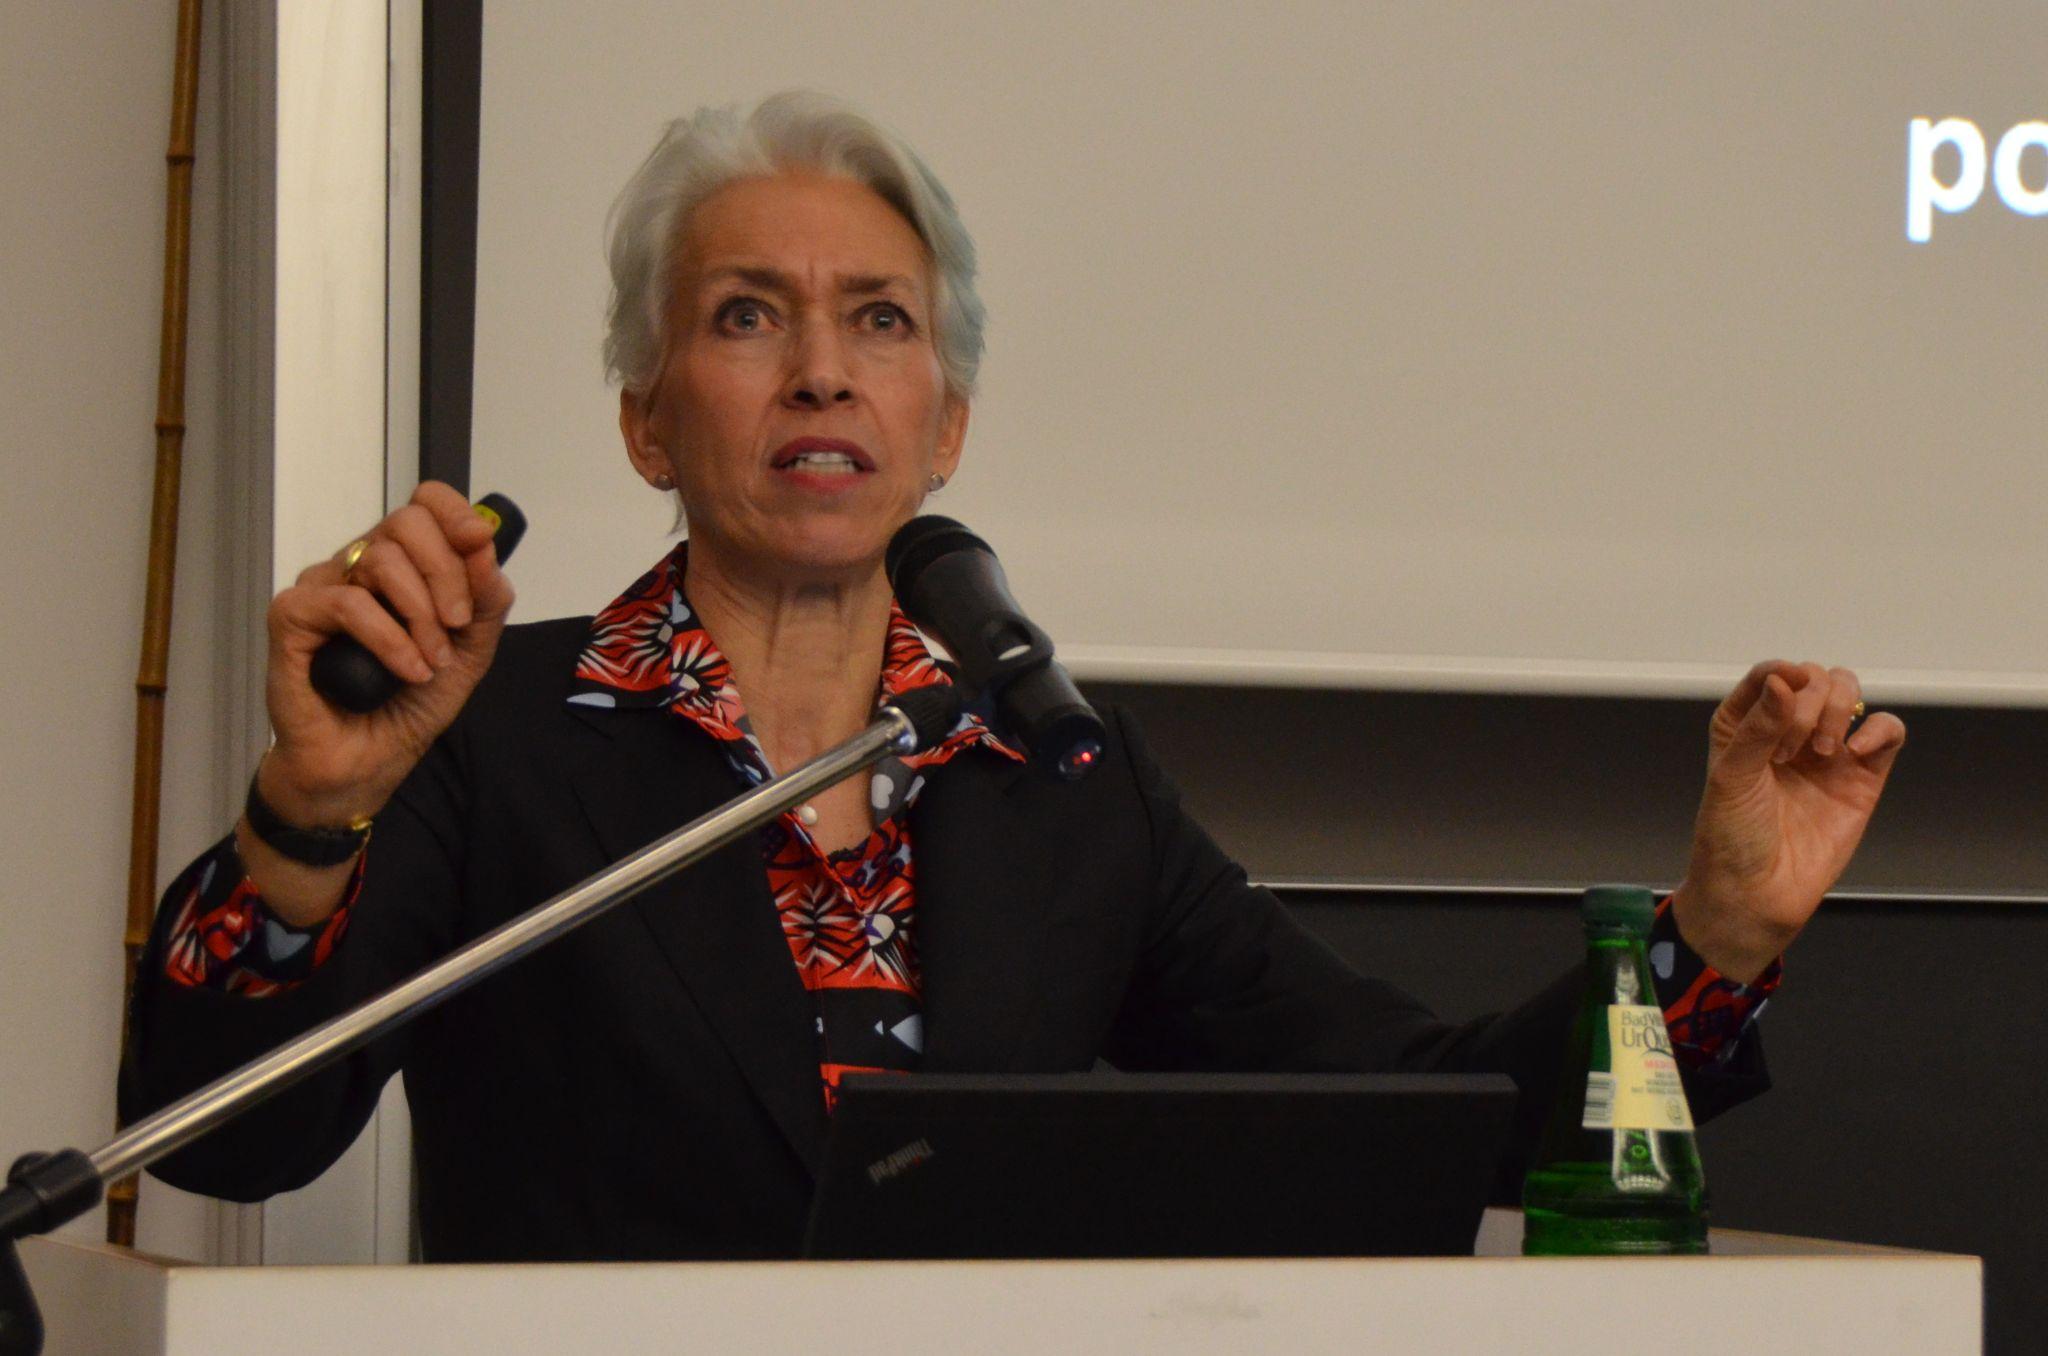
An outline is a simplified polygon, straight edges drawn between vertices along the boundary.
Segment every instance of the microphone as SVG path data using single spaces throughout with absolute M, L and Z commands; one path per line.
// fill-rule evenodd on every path
M 363 715 L 385 704 L 403 685 L 403 681 L 389 671 L 368 649 L 352 636 L 340 634 L 326 641 L 315 653 L 310 665 L 310 684 L 326 700 L 347 711 Z M 493 492 L 484 496 L 472 507 L 494 527 L 493 543 L 500 565 L 509 558 L 526 531 L 526 516 L 508 497 Z
M 927 515 L 909 520 L 892 538 L 885 557 L 889 582 L 908 618 L 939 640 L 959 667 L 965 683 L 991 697 L 1004 732 L 1023 744 L 1031 760 L 1054 769 L 1064 780 L 1078 780 L 1098 762 L 1106 736 L 1103 723 L 1053 656 L 1052 639 L 1024 615 L 1011 595 L 1004 572 L 989 545 L 961 524 L 943 516 Z

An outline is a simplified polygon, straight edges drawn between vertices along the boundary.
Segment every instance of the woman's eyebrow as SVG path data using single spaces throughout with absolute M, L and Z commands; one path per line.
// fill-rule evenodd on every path
M 700 284 L 707 287 L 734 279 L 753 288 L 787 294 L 795 290 L 789 277 L 778 270 L 756 266 L 735 265 L 708 270 L 700 280 Z
M 854 275 L 842 277 L 839 285 L 842 292 L 857 295 L 870 295 L 883 293 L 893 289 L 905 291 L 915 298 L 922 293 L 912 278 L 898 274 L 885 275 Z
M 711 286 L 733 279 L 748 286 L 789 296 L 800 290 L 792 277 L 778 269 L 752 265 L 732 265 L 711 269 L 702 277 L 702 285 Z M 914 297 L 923 295 L 914 279 L 902 274 L 852 274 L 839 276 L 836 281 L 840 293 L 854 295 L 878 295 L 897 288 Z

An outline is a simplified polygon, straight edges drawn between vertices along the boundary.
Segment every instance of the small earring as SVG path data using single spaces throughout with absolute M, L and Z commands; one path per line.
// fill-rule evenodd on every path
M 666 472 L 658 474 L 654 479 L 653 485 L 657 490 L 665 492 L 674 490 L 674 479 Z
M 927 487 L 929 493 L 936 493 L 942 490 L 947 483 L 946 476 L 933 471 L 928 478 Z

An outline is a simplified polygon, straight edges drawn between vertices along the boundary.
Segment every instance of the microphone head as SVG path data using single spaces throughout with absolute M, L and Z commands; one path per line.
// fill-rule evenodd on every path
M 988 544 L 958 521 L 939 515 L 922 515 L 907 522 L 893 535 L 885 554 L 885 568 L 892 590 L 900 601 L 913 591 L 925 568 L 940 557 L 963 550 L 994 554 Z
M 1051 639 L 1025 616 L 1009 593 L 1001 566 L 989 545 L 959 522 L 941 515 L 914 517 L 894 534 L 885 554 L 886 573 L 898 603 L 913 623 L 936 638 L 953 658 L 963 684 L 992 698 L 1000 732 L 1024 747 L 1031 761 L 1070 781 L 1085 776 L 1100 759 L 1106 738 L 1103 723 L 1054 659 Z M 950 731 L 956 712 L 943 727 Z

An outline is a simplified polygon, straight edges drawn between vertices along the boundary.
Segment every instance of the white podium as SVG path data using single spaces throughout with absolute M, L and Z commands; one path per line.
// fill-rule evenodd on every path
M 353 1356 L 375 1352 L 444 1356 L 632 1352 L 907 1356 L 916 1353 L 1160 1353 L 1164 1356 L 1238 1356 L 1250 1352 L 1377 1356 L 1381 1353 L 1631 1353 L 1764 1347 L 1803 1355 L 1973 1356 L 1981 1350 L 1981 1262 L 1976 1258 L 1716 1230 L 1707 1258 L 1527 1259 L 1519 1256 L 1520 1215 L 1489 1211 L 1476 1258 L 1049 1262 L 573 1264 L 222 1268 L 166 1262 L 122 1249 L 47 1239 L 27 1240 L 21 1253 L 47 1317 L 50 1356 Z

